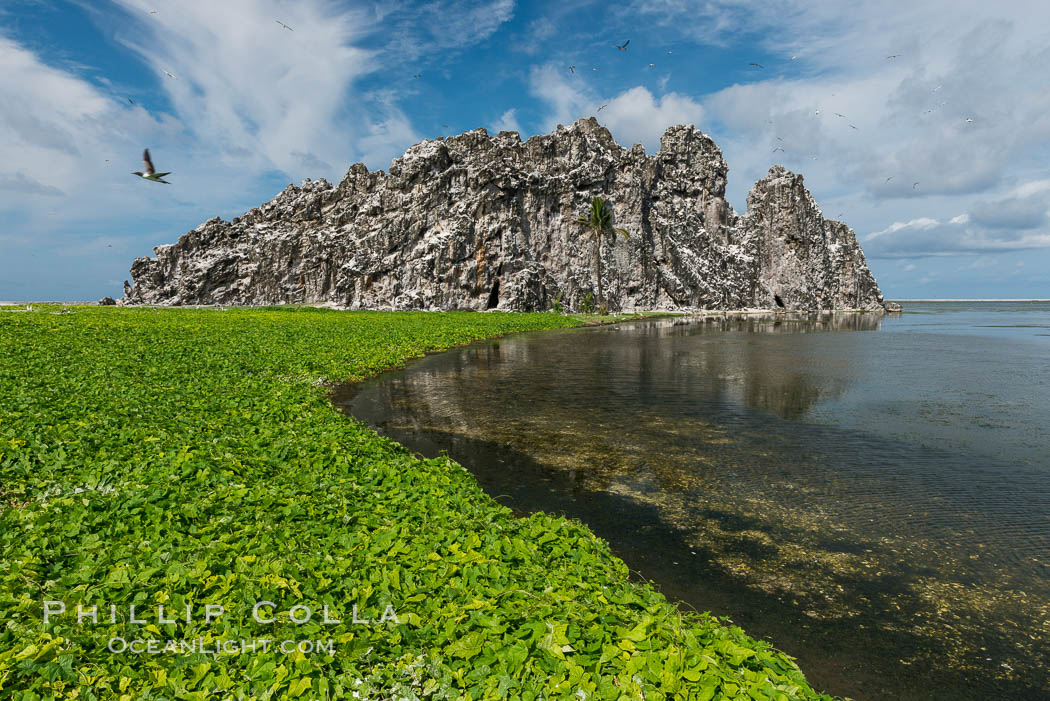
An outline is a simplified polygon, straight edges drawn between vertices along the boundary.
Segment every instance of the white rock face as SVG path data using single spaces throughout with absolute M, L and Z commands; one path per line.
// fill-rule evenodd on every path
M 559 293 L 566 309 L 578 310 L 586 294 L 596 289 L 593 249 L 578 223 L 595 195 L 603 196 L 614 213 L 614 226 L 628 230 L 630 238 L 607 236 L 601 244 L 603 286 L 609 310 L 732 309 L 881 309 L 882 296 L 851 229 L 840 222 L 825 220 L 799 176 L 777 166 L 751 189 L 746 215 L 738 216 L 724 198 L 727 167 L 714 141 L 689 125 L 669 127 L 656 154 L 648 157 L 640 146 L 624 150 L 593 117 L 522 142 L 515 131 L 490 136 L 482 129 L 414 145 L 384 173 L 355 163 L 337 187 L 323 180 L 288 187 L 273 200 L 228 223 L 216 217 L 132 264 L 133 286 L 125 292 L 125 303 L 168 304 L 232 304 L 329 303 L 348 308 L 529 311 L 550 309 Z

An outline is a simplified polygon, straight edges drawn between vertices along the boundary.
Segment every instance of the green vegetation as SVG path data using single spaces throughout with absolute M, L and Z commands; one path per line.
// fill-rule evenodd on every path
M 363 378 L 422 354 L 496 334 L 578 324 L 560 315 L 347 313 L 305 308 L 277 310 L 174 310 L 77 308 L 70 314 L 0 313 L 0 696 L 5 698 L 156 699 L 266 698 L 468 699 L 817 699 L 790 658 L 707 615 L 684 615 L 647 585 L 628 582 L 628 570 L 594 534 L 575 522 L 540 514 L 520 519 L 481 491 L 470 474 L 447 458 L 424 460 L 333 410 L 325 395 L 325 382 Z M 158 650 L 199 640 L 206 652 L 146 654 L 108 651 L 114 639 L 154 642 Z M 281 641 L 329 641 L 335 653 L 281 652 L 275 646 Z M 99 605 L 98 624 L 76 620 L 76 605 Z M 68 610 L 43 622 L 44 601 L 63 601 Z M 261 609 L 262 624 L 252 619 L 252 606 L 262 600 L 277 605 Z M 206 622 L 208 604 L 224 606 L 225 614 Z
M 577 220 L 578 224 L 586 228 L 586 232 L 591 238 L 593 242 L 597 284 L 597 298 L 600 314 L 606 313 L 606 304 L 603 293 L 601 275 L 600 241 L 603 235 L 609 233 L 622 235 L 626 238 L 630 238 L 628 232 L 623 229 L 612 227 L 612 209 L 606 207 L 603 198 L 595 196 L 592 201 L 588 215 Z M 590 312 L 588 308 L 583 311 Z

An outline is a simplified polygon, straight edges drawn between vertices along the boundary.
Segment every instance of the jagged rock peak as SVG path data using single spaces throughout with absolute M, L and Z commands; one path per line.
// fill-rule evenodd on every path
M 179 238 L 175 244 L 155 248 L 156 258 L 136 258 L 131 269 L 135 284 L 124 294 L 127 303 L 212 304 L 330 303 L 351 308 L 544 310 L 558 302 L 569 310 L 596 305 L 596 260 L 593 244 L 578 223 L 595 195 L 604 197 L 614 214 L 615 226 L 630 231 L 630 238 L 606 236 L 600 242 L 602 286 L 609 309 L 793 309 L 878 308 L 881 296 L 851 230 L 842 223 L 825 221 L 799 176 L 776 166 L 750 190 L 747 214 L 739 217 L 725 199 L 728 168 L 716 143 L 691 125 L 667 128 L 659 151 L 649 156 L 639 144 L 625 149 L 592 117 L 522 141 L 517 132 L 476 130 L 413 145 L 384 172 L 353 164 L 336 187 L 322 179 L 289 186 L 272 200 L 228 222 L 213 218 Z

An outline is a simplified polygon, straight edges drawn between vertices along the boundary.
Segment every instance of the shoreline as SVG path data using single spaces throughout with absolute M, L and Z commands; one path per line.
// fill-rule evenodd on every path
M 369 309 L 369 310 L 346 307 L 330 302 L 245 305 L 216 304 L 200 305 L 175 305 L 141 304 L 115 305 L 136 308 L 209 309 L 213 308 L 230 309 L 259 309 L 265 307 L 309 307 L 330 309 L 337 311 L 477 311 L 473 310 Z M 854 308 L 807 310 L 791 310 L 743 308 L 728 310 L 700 309 L 681 309 L 673 310 L 665 309 L 631 310 L 618 313 L 625 314 L 679 314 L 688 315 L 732 313 L 737 314 L 794 312 L 798 313 L 859 312 L 877 312 L 881 309 L 858 309 Z M 957 303 L 968 302 L 993 303 L 997 302 L 1032 303 L 1050 303 L 1050 298 L 908 298 L 886 297 L 884 302 L 911 303 Z M 88 306 L 108 306 L 98 304 L 97 300 L 35 300 L 0 300 L 0 306 L 43 305 Z
M 211 304 L 203 305 L 123 304 L 101 305 L 96 301 L 37 301 L 0 301 L 0 307 L 33 305 L 52 306 L 116 307 L 134 309 L 215 309 L 223 311 L 234 310 L 255 310 L 310 308 L 350 312 L 427 313 L 443 313 L 466 312 L 485 314 L 493 313 L 504 314 L 557 313 L 552 310 L 519 311 L 511 310 L 431 309 L 401 309 L 387 308 L 363 309 L 340 306 L 332 303 L 306 303 L 246 305 Z M 633 319 L 666 316 L 755 315 L 861 313 L 885 313 L 885 309 L 880 307 L 871 309 L 859 308 L 809 309 L 755 308 L 725 309 L 682 308 L 678 309 L 636 309 L 608 313 L 606 317 L 629 316 Z M 596 312 L 564 311 L 562 315 L 569 316 L 601 318 Z M 891 301 L 912 301 L 908 300 L 886 300 Z

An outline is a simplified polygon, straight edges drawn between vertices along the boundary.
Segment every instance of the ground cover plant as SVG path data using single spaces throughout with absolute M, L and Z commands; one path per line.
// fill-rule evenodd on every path
M 377 313 L 310 309 L 188 310 L 77 308 L 64 315 L 47 308 L 0 315 L 0 696 L 5 698 L 156 699 L 266 698 L 468 699 L 816 699 L 791 658 L 707 615 L 683 615 L 648 585 L 629 582 L 627 568 L 586 527 L 541 513 L 521 520 L 480 490 L 470 474 L 448 458 L 424 460 L 333 410 L 324 382 L 362 378 L 430 351 L 504 333 L 579 324 L 561 315 Z

